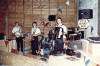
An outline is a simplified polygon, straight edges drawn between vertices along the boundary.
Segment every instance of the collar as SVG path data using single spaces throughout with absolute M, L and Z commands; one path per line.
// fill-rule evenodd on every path
M 58 24 L 57 27 L 63 26 L 62 25 L 62 24 Z
M 36 29 L 38 27 L 31 27 Z

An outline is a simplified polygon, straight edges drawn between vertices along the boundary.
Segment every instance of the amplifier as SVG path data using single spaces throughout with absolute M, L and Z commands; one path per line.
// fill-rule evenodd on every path
M 80 40 L 71 40 L 69 41 L 68 42 L 68 47 L 75 50 L 79 49 L 80 51 L 82 48 L 82 41 Z

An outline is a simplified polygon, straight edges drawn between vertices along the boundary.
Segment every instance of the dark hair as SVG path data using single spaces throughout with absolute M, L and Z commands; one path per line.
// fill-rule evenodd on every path
M 62 22 L 62 19 L 63 18 L 59 17 L 56 19 L 61 19 Z
M 15 23 L 15 27 L 17 23 L 19 26 L 19 24 L 20 23 L 16 21 Z
M 57 19 L 60 19 L 62 22 L 62 18 L 60 17 L 59 16 L 56 20 L 57 23 Z
M 18 23 L 16 20 L 15 25 Z
M 32 22 L 32 27 L 34 23 L 35 24 L 36 24 L 37 27 L 37 22 Z

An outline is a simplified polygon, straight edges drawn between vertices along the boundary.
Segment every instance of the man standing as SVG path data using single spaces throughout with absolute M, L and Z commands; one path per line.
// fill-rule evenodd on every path
M 23 41 L 22 34 L 22 30 L 21 25 L 20 27 L 18 22 L 15 22 L 15 26 L 13 28 L 12 33 L 15 35 L 16 39 L 17 47 L 17 49 L 19 52 L 21 47 L 21 52 L 23 52 Z
M 54 31 L 56 35 L 55 38 L 55 43 L 54 50 L 54 54 L 55 56 L 58 52 L 58 50 L 61 54 L 63 50 L 64 40 L 66 40 L 67 28 L 66 26 L 62 24 L 62 19 L 59 17 L 56 22 L 57 22 L 57 24 Z
M 37 55 L 38 47 L 38 37 L 40 34 L 40 30 L 37 26 L 37 24 L 38 23 L 34 22 L 32 24 L 31 37 L 31 43 L 32 53 L 33 55 Z

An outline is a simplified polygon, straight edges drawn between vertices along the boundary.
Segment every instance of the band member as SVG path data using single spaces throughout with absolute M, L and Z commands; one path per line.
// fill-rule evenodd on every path
M 21 47 L 21 52 L 23 52 L 23 41 L 22 34 L 22 30 L 21 25 L 20 27 L 18 22 L 15 22 L 15 27 L 13 27 L 12 33 L 15 35 L 16 39 L 17 47 L 17 49 L 19 52 Z
M 63 50 L 64 40 L 66 40 L 67 28 L 66 26 L 62 24 L 62 19 L 59 17 L 56 22 L 57 22 L 57 24 L 54 31 L 55 33 L 55 42 L 54 51 L 54 55 L 56 55 L 58 51 L 59 51 L 61 54 Z
M 41 33 L 39 27 L 38 29 L 37 24 L 38 23 L 34 22 L 32 24 L 31 36 L 32 38 L 31 39 L 31 43 L 32 53 L 33 55 L 37 55 L 38 47 L 38 37 L 40 34 Z

